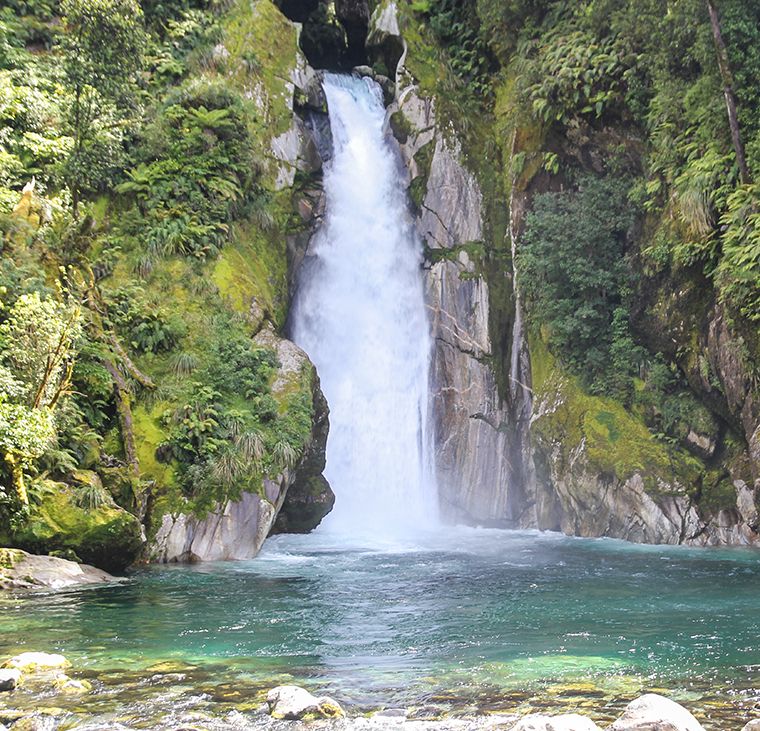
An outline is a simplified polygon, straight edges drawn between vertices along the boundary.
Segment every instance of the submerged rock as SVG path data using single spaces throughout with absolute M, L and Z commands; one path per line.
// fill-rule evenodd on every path
M 87 693 L 92 690 L 92 684 L 85 680 L 79 680 L 71 678 L 66 675 L 58 675 L 53 682 L 53 688 L 59 692 L 71 695 L 79 695 Z
M 532 714 L 521 719 L 511 731 L 600 731 L 598 726 L 589 718 L 576 714 L 567 714 L 555 716 L 551 716 L 540 714 Z
M 284 685 L 273 688 L 267 695 L 267 702 L 269 709 L 269 713 L 274 719 L 293 720 L 305 720 L 321 718 L 343 718 L 345 714 L 341 706 L 334 700 L 328 697 L 316 697 L 303 688 L 291 685 Z
M 52 731 L 56 725 L 55 719 L 49 716 L 25 716 L 14 723 L 12 727 L 13 731 Z
M 703 727 L 691 713 L 682 706 L 667 698 L 651 693 L 644 695 L 628 704 L 622 716 L 612 724 L 609 731 L 704 731 Z
M 98 568 L 66 559 L 52 556 L 33 555 L 19 549 L 0 549 L 0 589 L 10 589 L 49 588 L 58 589 L 81 585 L 105 583 L 116 580 L 113 576 Z

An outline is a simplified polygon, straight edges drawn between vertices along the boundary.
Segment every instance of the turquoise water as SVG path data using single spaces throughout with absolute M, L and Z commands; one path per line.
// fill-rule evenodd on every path
M 349 547 L 324 534 L 270 538 L 259 558 L 249 562 L 149 568 L 116 585 L 2 601 L 0 656 L 31 649 L 63 652 L 81 674 L 100 683 L 93 697 L 121 698 L 122 706 L 173 680 L 183 698 L 219 708 L 252 708 L 266 688 L 279 682 L 296 682 L 333 695 L 357 712 L 386 706 L 432 706 L 451 713 L 535 708 L 582 708 L 602 719 L 613 715 L 628 699 L 645 690 L 662 689 L 698 712 L 710 727 L 711 719 L 747 720 L 760 705 L 760 552 L 749 550 L 635 546 L 611 540 L 579 540 L 548 534 L 451 529 L 407 543 Z

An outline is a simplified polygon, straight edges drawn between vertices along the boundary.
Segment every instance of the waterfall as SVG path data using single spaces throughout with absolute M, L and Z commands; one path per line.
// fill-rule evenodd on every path
M 371 79 L 327 74 L 324 83 L 333 140 L 333 155 L 325 169 L 324 188 L 327 203 L 325 221 L 310 242 L 308 255 L 300 273 L 293 314 L 293 338 L 315 362 L 331 412 L 325 474 L 336 494 L 335 509 L 325 520 L 324 529 L 355 535 L 389 536 L 413 532 L 438 522 L 431 440 L 428 428 L 428 376 L 431 341 L 424 300 L 420 245 L 410 217 L 395 151 L 387 135 L 380 87 Z

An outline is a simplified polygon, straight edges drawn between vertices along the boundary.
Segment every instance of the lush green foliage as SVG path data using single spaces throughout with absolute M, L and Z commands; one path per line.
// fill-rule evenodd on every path
M 253 347 L 251 321 L 245 315 L 255 295 L 269 314 L 285 289 L 284 204 L 262 188 L 260 161 L 270 119 L 247 93 L 260 84 L 278 105 L 286 103 L 271 90 L 275 56 L 258 59 L 259 47 L 230 52 L 219 43 L 234 47 L 222 13 L 237 13 L 250 32 L 251 6 L 195 0 L 10 0 L 0 11 L 0 320 L 0 535 L 11 525 L 18 536 L 28 527 L 27 510 L 20 508 L 26 491 L 33 510 L 52 501 L 65 512 L 97 514 L 160 504 L 159 509 L 203 510 L 246 489 L 261 490 L 263 476 L 274 475 L 300 457 L 311 428 L 311 402 L 295 386 L 293 395 L 276 402 L 269 387 L 277 365 L 271 350 Z M 35 184 L 22 199 L 21 192 L 34 175 Z M 57 281 L 65 281 L 72 295 L 65 295 Z M 79 483 L 84 470 L 94 478 Z
M 620 393 L 620 375 L 629 382 L 635 362 L 636 349 L 632 348 L 625 307 L 625 293 L 629 286 L 629 277 L 624 255 L 627 234 L 633 222 L 634 211 L 627 197 L 629 184 L 626 179 L 609 175 L 602 179 L 589 176 L 581 176 L 576 190 L 543 194 L 536 197 L 532 212 L 528 215 L 525 234 L 518 261 L 519 272 L 533 326 L 545 328 L 550 347 L 598 393 Z
M 38 292 L 20 295 L 3 317 L 0 327 L 0 448 L 4 461 L 0 468 L 2 484 L 13 488 L 0 487 L 0 507 L 12 512 L 28 504 L 23 473 L 33 468 L 35 463 L 54 443 L 56 435 L 56 410 L 70 383 L 72 364 L 81 333 L 81 312 L 75 304 L 50 298 L 42 298 Z
M 67 31 L 61 38 L 64 79 L 68 93 L 65 114 L 74 141 L 64 168 L 64 176 L 73 194 L 75 210 L 81 191 L 97 191 L 112 180 L 119 163 L 124 124 L 127 118 L 127 110 L 133 104 L 132 96 L 147 40 L 142 25 L 142 10 L 137 0 L 62 0 L 60 8 Z
M 172 93 L 145 132 L 138 153 L 139 164 L 128 172 L 128 179 L 116 187 L 117 191 L 134 197 L 142 215 L 133 234 L 145 237 L 149 253 L 154 256 L 187 255 L 202 258 L 218 253 L 229 233 L 229 225 L 234 213 L 241 213 L 241 206 L 252 199 L 256 166 L 251 153 L 251 143 L 239 100 L 230 91 L 218 86 L 192 86 Z

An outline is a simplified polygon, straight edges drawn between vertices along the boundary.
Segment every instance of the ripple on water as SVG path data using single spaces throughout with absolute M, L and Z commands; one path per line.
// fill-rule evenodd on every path
M 275 537 L 256 561 L 195 567 L 151 567 L 116 585 L 1 600 L 0 654 L 29 650 L 60 651 L 70 658 L 81 676 L 95 681 L 95 692 L 83 698 L 14 694 L 12 702 L 22 707 L 53 706 L 78 719 L 90 714 L 132 721 L 199 713 L 221 717 L 234 711 L 252 712 L 272 685 L 292 681 L 331 694 L 357 711 L 387 706 L 438 706 L 451 713 L 534 709 L 579 710 L 606 721 L 638 693 L 658 688 L 702 714 L 707 727 L 738 727 L 760 700 L 760 592 L 760 554 L 749 551 L 640 547 L 607 540 L 584 541 L 552 535 L 452 529 L 422 537 L 417 545 L 378 545 L 346 550 L 327 535 Z

